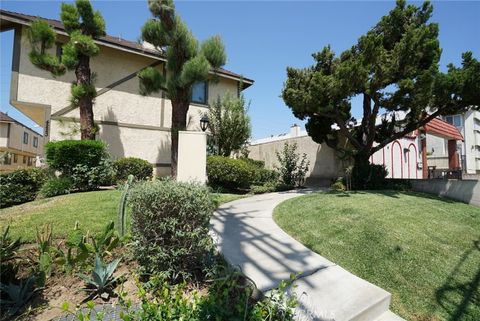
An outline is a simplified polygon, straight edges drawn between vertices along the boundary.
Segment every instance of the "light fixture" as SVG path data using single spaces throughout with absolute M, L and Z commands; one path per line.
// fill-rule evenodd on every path
M 205 132 L 207 129 L 209 125 L 209 119 L 207 115 L 203 115 L 200 120 L 200 127 L 203 132 Z

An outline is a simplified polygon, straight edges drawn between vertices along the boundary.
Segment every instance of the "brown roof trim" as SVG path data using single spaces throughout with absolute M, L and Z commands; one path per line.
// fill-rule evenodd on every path
M 95 39 L 98 44 L 146 56 L 164 61 L 167 60 L 158 51 L 146 48 L 135 42 L 112 36 L 108 35 Z M 66 35 L 66 34 L 62 21 L 24 14 L 0 9 L 0 15 L 2 19 L 27 26 L 36 19 L 41 19 L 46 21 L 60 34 Z M 222 68 L 216 70 L 212 70 L 212 74 L 216 74 L 239 81 L 243 82 L 243 90 L 254 84 L 254 80 L 244 77 L 243 76 Z
M 43 135 L 39 133 L 35 130 L 27 126 L 22 123 L 11 117 L 7 114 L 6 113 L 0 112 L 0 122 L 3 123 L 14 123 L 19 125 L 35 133 L 41 137 L 43 137 Z

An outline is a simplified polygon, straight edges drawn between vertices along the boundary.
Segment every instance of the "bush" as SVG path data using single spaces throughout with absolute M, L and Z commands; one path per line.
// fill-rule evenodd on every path
M 35 199 L 41 187 L 47 178 L 48 174 L 46 170 L 42 169 L 24 169 L 6 173 L 0 174 L 0 208 L 31 201 Z
M 342 178 L 338 178 L 330 187 L 330 189 L 333 191 L 341 192 L 346 191 L 346 187 L 343 182 Z
M 71 172 L 69 177 L 72 179 L 74 189 L 81 191 L 88 191 L 97 189 L 100 186 L 111 185 L 113 181 L 114 176 L 114 172 L 113 167 L 111 161 L 107 159 L 103 159 L 97 166 L 90 167 L 86 165 L 80 164 L 74 167 Z
M 241 159 L 233 159 L 228 157 L 218 156 L 211 156 L 207 158 L 207 175 L 209 184 L 213 187 L 219 187 L 236 190 L 237 189 L 248 189 L 254 180 L 256 168 Z
M 213 248 L 213 244 L 209 234 L 209 221 L 214 209 L 213 203 L 207 188 L 193 183 L 180 183 L 170 180 L 162 180 L 158 181 L 138 183 L 130 192 L 129 201 L 131 205 L 132 229 L 136 256 L 145 271 L 149 273 L 159 273 L 174 281 L 191 278 L 194 274 L 203 268 L 203 262 L 207 255 Z
M 102 141 L 78 140 L 63 140 L 65 141 L 48 142 L 45 146 L 46 161 L 50 167 L 61 172 L 64 175 L 71 175 L 76 167 L 80 165 L 90 168 L 99 166 L 104 159 L 108 158 L 105 145 Z
M 282 183 L 286 186 L 292 187 L 302 186 L 305 182 L 305 178 L 309 168 L 309 162 L 305 153 L 301 156 L 296 152 L 297 148 L 297 143 L 288 144 L 290 143 L 285 143 L 283 148 L 281 152 L 276 152 L 278 162 L 280 165 L 278 169 L 280 173 L 280 179 Z
M 101 141 L 77 140 L 63 140 L 65 141 L 50 142 L 45 145 L 45 149 L 47 162 L 51 168 L 61 172 L 62 177 L 66 177 L 70 178 L 73 184 L 73 189 L 81 191 L 95 190 L 99 186 L 112 184 L 114 174 L 112 165 L 107 153 L 105 144 Z
M 145 160 L 139 158 L 131 157 L 126 158 L 122 158 L 118 160 L 113 163 L 113 167 L 115 171 L 115 181 L 126 181 L 129 175 L 133 175 L 136 180 L 147 180 L 153 176 L 153 167 L 150 163 Z
M 357 164 L 353 167 L 352 172 L 352 188 L 356 190 L 367 190 L 384 189 L 386 186 L 386 177 L 388 173 L 384 165 L 379 165 L 367 163 Z
M 64 195 L 69 193 L 73 188 L 73 183 L 71 179 L 67 177 L 55 177 L 47 180 L 41 188 L 39 195 L 43 197 L 51 197 L 59 195 Z
M 250 191 L 254 194 L 260 194 L 273 192 L 277 191 L 278 185 L 274 183 L 267 183 L 263 185 L 252 185 Z

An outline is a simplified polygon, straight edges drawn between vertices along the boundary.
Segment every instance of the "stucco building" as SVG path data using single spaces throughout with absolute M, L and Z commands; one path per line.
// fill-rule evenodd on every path
M 171 102 L 163 92 L 146 97 L 140 95 L 137 73 L 147 66 L 153 66 L 164 72 L 165 58 L 150 46 L 107 35 L 95 41 L 100 46 L 100 54 L 91 60 L 91 70 L 96 73 L 97 95 L 94 106 L 95 123 L 99 126 L 98 138 L 105 141 L 113 158 L 132 156 L 147 160 L 155 166 L 159 175 L 170 173 L 170 152 Z M 1 31 L 14 30 L 14 36 L 10 103 L 42 127 L 46 141 L 79 138 L 79 111 L 69 105 L 70 85 L 75 78 L 74 72 L 67 72 L 64 76 L 53 78 L 49 72 L 36 68 L 29 60 L 28 55 L 31 49 L 27 34 L 27 28 L 37 17 L 1 10 Z M 228 92 L 236 95 L 253 84 L 253 80 L 223 69 L 211 71 L 211 77 L 207 82 L 199 83 L 194 86 L 188 117 L 188 130 L 199 130 L 199 120 L 202 114 L 207 111 L 209 103 Z M 56 30 L 58 43 L 57 48 L 52 50 L 52 54 L 61 54 L 61 44 L 68 40 L 61 21 L 45 19 Z
M 384 165 L 388 172 L 387 178 L 418 179 L 432 177 L 432 172 L 428 174 L 428 167 L 432 168 L 426 152 L 430 149 L 428 142 L 434 140 L 444 140 L 449 142 L 450 148 L 447 152 L 447 161 L 446 170 L 456 170 L 459 166 L 459 158 L 458 151 L 450 146 L 456 146 L 457 140 L 461 142 L 463 138 L 455 127 L 440 119 L 436 118 L 424 127 L 390 143 L 370 157 L 370 163 Z M 276 152 L 281 150 L 285 143 L 297 143 L 297 152 L 301 154 L 305 153 L 310 164 L 307 174 L 307 184 L 329 185 L 331 180 L 344 175 L 345 168 L 353 164 L 349 161 L 339 158 L 334 150 L 324 144 L 319 144 L 313 141 L 306 131 L 302 131 L 298 125 L 293 125 L 288 133 L 269 137 L 252 141 L 249 147 L 249 157 L 265 162 L 266 167 L 273 168 L 279 165 L 277 159 Z M 435 175 L 443 175 L 444 173 L 438 171 Z
M 19 122 L 2 112 L 0 112 L 0 172 L 10 171 L 18 169 L 34 167 L 37 165 L 37 160 L 43 153 L 43 136 L 37 132 Z
M 457 147 L 460 157 L 460 165 L 465 174 L 480 174 L 480 112 L 473 110 L 471 110 L 463 114 L 452 115 L 443 117 L 444 120 L 457 128 L 464 138 L 464 141 L 457 142 Z M 429 145 L 428 154 L 429 163 L 434 164 L 439 168 L 448 168 L 448 142 L 444 139 L 433 137 L 426 143 Z

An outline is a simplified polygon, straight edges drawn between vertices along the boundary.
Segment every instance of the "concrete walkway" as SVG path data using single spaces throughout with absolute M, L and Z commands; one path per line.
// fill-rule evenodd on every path
M 227 203 L 218 208 L 211 223 L 218 247 L 224 256 L 232 265 L 237 266 L 256 283 L 258 289 L 264 292 L 276 287 L 281 280 L 288 280 L 291 274 L 300 274 L 294 289 L 299 299 L 298 320 L 373 321 L 397 321 L 404 320 L 389 311 L 390 294 L 384 290 L 355 276 L 332 262 L 311 251 L 288 235 L 273 221 L 272 212 L 276 205 L 288 199 L 309 193 L 309 190 L 303 190 L 259 195 Z

